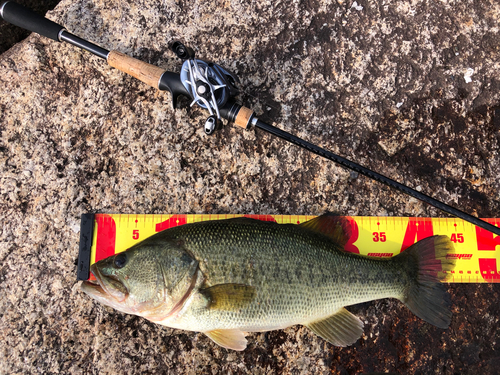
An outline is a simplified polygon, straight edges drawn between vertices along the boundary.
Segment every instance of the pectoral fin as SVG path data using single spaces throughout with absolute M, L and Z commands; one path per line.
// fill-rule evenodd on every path
M 306 326 L 319 336 L 336 346 L 344 347 L 355 343 L 361 336 L 363 332 L 363 325 L 362 321 L 344 308 L 341 308 L 337 313 L 325 319 L 306 324 Z
M 210 309 L 214 309 L 228 311 L 233 311 L 241 309 L 247 306 L 255 297 L 255 288 L 252 286 L 241 284 L 219 284 L 199 291 L 208 299 L 209 302 L 207 307 Z
M 216 330 L 205 332 L 204 333 L 217 344 L 225 348 L 234 350 L 241 351 L 245 349 L 247 345 L 247 341 L 243 332 L 234 328 L 229 330 Z

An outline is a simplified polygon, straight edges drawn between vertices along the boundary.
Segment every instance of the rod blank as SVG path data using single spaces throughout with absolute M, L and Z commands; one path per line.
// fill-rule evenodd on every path
M 265 131 L 285 140 L 295 144 L 325 158 L 335 162 L 349 169 L 353 170 L 370 178 L 431 205 L 447 213 L 469 222 L 477 226 L 492 232 L 500 236 L 500 228 L 446 204 L 387 177 L 380 174 L 342 157 L 275 127 L 257 119 L 254 123 L 255 127 Z
M 70 33 L 64 29 L 60 34 L 60 40 L 67 42 L 73 45 L 83 49 L 100 57 L 106 60 L 109 53 L 109 51 L 83 39 L 76 36 Z

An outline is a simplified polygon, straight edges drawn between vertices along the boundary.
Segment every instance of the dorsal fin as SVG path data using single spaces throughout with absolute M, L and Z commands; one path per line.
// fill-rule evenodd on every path
M 351 235 L 351 226 L 348 219 L 346 217 L 330 213 L 326 213 L 306 222 L 299 224 L 302 227 L 322 234 L 330 238 L 335 242 L 343 246 L 347 243 Z

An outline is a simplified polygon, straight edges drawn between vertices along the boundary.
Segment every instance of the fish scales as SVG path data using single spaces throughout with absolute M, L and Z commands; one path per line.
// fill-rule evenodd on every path
M 207 221 L 196 226 L 184 225 L 165 233 L 165 239 L 181 240 L 185 249 L 197 259 L 208 285 L 231 283 L 243 284 L 255 287 L 256 297 L 248 306 L 240 311 L 210 311 L 206 309 L 199 309 L 183 317 L 184 325 L 191 319 L 204 323 L 204 330 L 216 329 L 224 321 L 224 328 L 238 328 L 251 331 L 288 326 L 330 315 L 342 307 L 381 298 L 401 296 L 406 282 L 394 264 L 384 259 L 370 259 L 342 251 L 339 246 L 323 235 L 300 228 L 292 224 L 277 225 L 264 222 L 237 220 Z M 262 318 L 269 322 L 267 327 L 262 327 Z
M 90 269 L 98 281 L 82 283 L 82 290 L 100 302 L 124 312 L 138 315 L 169 327 L 203 332 L 216 343 L 229 349 L 244 350 L 248 344 L 244 333 L 278 329 L 301 323 L 334 345 L 345 346 L 354 343 L 363 333 L 363 323 L 343 307 L 376 299 L 392 297 L 400 299 L 418 316 L 440 328 L 449 327 L 451 317 L 449 296 L 440 281 L 455 265 L 453 245 L 446 236 L 433 236 L 420 241 L 401 254 L 390 259 L 370 258 L 343 251 L 349 235 L 349 226 L 344 217 L 326 214 L 299 225 L 269 223 L 246 218 L 211 221 L 183 225 L 160 232 L 123 252 L 95 263 Z

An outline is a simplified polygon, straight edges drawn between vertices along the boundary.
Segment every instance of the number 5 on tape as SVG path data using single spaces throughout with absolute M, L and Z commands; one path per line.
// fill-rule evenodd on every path
M 500 237 L 490 232 L 459 219 L 451 218 L 370 217 L 353 216 L 348 218 L 351 225 L 351 236 L 344 249 L 348 251 L 372 257 L 390 257 L 398 254 L 416 242 L 432 235 L 447 235 L 454 244 L 456 253 L 450 255 L 457 259 L 455 270 L 450 273 L 448 282 L 469 283 L 500 282 L 500 270 L 498 266 L 500 259 Z M 176 226 L 200 221 L 225 219 L 244 216 L 267 221 L 273 221 L 281 224 L 290 223 L 297 224 L 311 219 L 316 216 L 290 215 L 150 215 L 106 214 L 84 214 L 81 221 L 80 248 L 77 276 L 77 280 L 88 280 L 90 276 L 89 269 L 93 263 L 127 249 L 135 244 L 160 231 Z M 490 223 L 500 227 L 500 219 L 484 219 Z

